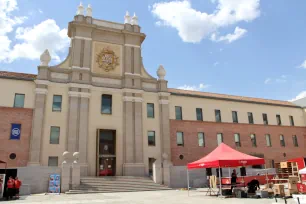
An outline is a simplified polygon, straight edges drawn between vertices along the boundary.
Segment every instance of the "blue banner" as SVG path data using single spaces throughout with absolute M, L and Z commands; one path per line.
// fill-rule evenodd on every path
M 51 174 L 49 177 L 49 185 L 48 192 L 50 193 L 54 193 L 59 194 L 60 192 L 60 175 L 58 174 Z
M 11 128 L 11 132 L 10 139 L 13 140 L 20 140 L 21 130 L 21 124 L 12 124 Z

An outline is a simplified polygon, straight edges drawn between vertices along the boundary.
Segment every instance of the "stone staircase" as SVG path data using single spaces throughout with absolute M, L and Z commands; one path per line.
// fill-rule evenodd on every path
M 79 187 L 68 192 L 65 193 L 70 194 L 75 194 L 96 193 L 103 193 L 126 192 L 150 191 L 170 190 L 172 189 L 155 183 L 148 177 L 140 177 L 120 176 L 116 176 L 114 177 L 89 177 L 81 178 L 81 183 Z

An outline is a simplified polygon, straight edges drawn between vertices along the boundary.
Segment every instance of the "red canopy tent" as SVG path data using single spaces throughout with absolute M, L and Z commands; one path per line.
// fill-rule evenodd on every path
M 248 155 L 235 150 L 223 143 L 221 143 L 218 147 L 206 156 L 194 162 L 186 164 L 188 169 L 207 168 L 215 168 L 232 167 L 245 166 L 258 165 L 265 164 L 264 158 L 260 158 Z
M 187 170 L 188 190 L 189 193 L 189 174 L 188 170 L 190 169 L 207 168 L 219 168 L 220 190 L 221 195 L 222 195 L 221 190 L 221 175 L 220 168 L 229 167 L 247 166 L 256 165 L 260 165 L 265 164 L 265 159 L 256 157 L 245 154 L 233 149 L 227 145 L 223 143 L 221 143 L 218 147 L 206 156 L 196 161 L 187 164 Z

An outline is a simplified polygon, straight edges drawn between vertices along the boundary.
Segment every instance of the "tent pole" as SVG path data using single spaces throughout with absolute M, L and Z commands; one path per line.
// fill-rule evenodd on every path
M 189 195 L 189 170 L 187 166 L 187 176 L 188 190 L 188 197 Z
M 222 189 L 221 184 L 222 186 L 221 181 L 222 181 L 221 176 L 221 170 L 219 165 L 219 182 L 220 194 L 222 197 Z
M 266 174 L 266 179 L 267 185 L 269 182 L 268 181 L 268 177 L 267 173 L 269 173 L 267 171 L 266 164 L 263 166 L 265 166 Z

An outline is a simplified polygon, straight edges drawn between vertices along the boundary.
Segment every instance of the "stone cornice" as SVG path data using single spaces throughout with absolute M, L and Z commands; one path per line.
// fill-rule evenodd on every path
M 34 80 L 35 83 L 41 85 L 47 85 L 51 82 L 50 81 L 46 80 L 40 80 L 36 79 L 38 80 Z
M 143 98 L 139 97 L 135 97 L 125 96 L 123 97 L 123 101 L 132 102 L 143 102 Z
M 92 93 L 82 92 L 69 91 L 68 93 L 69 97 L 79 97 L 86 98 L 90 98 L 91 94 Z
M 35 88 L 35 93 L 38 94 L 42 94 L 46 95 L 48 92 L 48 90 L 43 88 Z

